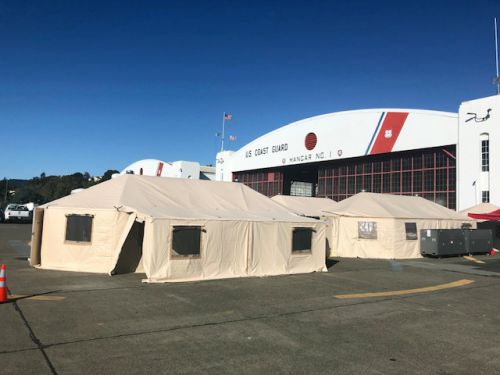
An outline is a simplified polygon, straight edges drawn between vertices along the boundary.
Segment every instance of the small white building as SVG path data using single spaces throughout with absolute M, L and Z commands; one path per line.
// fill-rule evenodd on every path
M 481 203 L 491 202 L 496 204 L 500 203 L 500 95 L 463 102 L 459 110 L 459 117 L 457 153 L 457 182 L 457 195 L 458 207 L 462 210 Z
M 209 166 L 201 166 L 198 162 L 184 161 L 167 162 L 156 159 L 145 159 L 134 162 L 122 170 L 119 174 L 130 174 L 152 176 L 170 177 L 192 179 L 211 180 L 215 180 L 215 167 Z

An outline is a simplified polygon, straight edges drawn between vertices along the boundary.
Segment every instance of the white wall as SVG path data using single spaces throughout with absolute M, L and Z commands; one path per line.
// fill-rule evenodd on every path
M 182 161 L 176 161 L 171 163 L 155 159 L 145 159 L 134 162 L 122 170 L 119 174 L 125 174 L 130 171 L 139 176 L 142 168 L 142 175 L 151 176 L 156 176 L 158 171 L 161 171 L 160 177 L 167 177 L 186 178 L 199 179 L 200 175 L 200 165 L 198 162 Z
M 216 161 L 216 175 L 215 177 L 217 181 L 232 181 L 232 171 L 234 171 L 235 158 L 232 156 L 236 153 L 233 151 L 223 151 L 218 153 L 217 152 Z
M 492 96 L 484 98 L 463 102 L 459 110 L 459 129 L 457 155 L 457 182 L 458 210 L 466 209 L 482 202 L 482 191 L 490 191 L 490 202 L 496 204 L 500 203 L 500 96 Z M 482 172 L 481 153 L 481 134 L 488 134 L 489 140 L 489 172 Z M 489 110 L 489 118 L 486 118 Z
M 225 151 L 217 155 L 217 180 L 231 181 L 232 172 L 299 164 L 356 157 L 376 153 L 373 145 L 377 142 L 385 143 L 383 152 L 400 151 L 456 144 L 458 135 L 457 128 L 458 122 L 457 115 L 453 113 L 421 110 L 397 109 L 371 109 L 333 113 L 301 120 L 275 130 L 258 138 L 235 152 Z M 387 120 L 390 114 L 407 114 L 399 128 Z M 307 134 L 313 132 L 318 140 L 315 147 L 310 150 L 306 149 L 305 140 Z
M 190 179 L 199 179 L 200 169 L 200 164 L 196 162 L 182 161 L 177 161 L 172 163 L 172 165 L 167 167 L 167 177 L 187 178 Z

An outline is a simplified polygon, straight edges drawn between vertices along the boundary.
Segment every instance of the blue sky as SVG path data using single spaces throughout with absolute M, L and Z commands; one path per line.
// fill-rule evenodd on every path
M 226 131 L 238 138 L 227 147 L 237 149 L 259 136 L 290 122 L 315 115 L 343 110 L 380 107 L 421 108 L 456 112 L 461 101 L 496 94 L 492 82 L 495 72 L 493 17 L 500 17 L 500 0 L 453 1 L 170 1 L 34 1 L 0 1 L 0 177 L 30 178 L 41 174 L 56 175 L 87 171 L 98 176 L 108 169 L 120 170 L 132 162 L 144 158 L 199 161 L 204 164 L 213 163 L 220 145 L 214 134 L 220 130 L 223 111 L 234 115 Z

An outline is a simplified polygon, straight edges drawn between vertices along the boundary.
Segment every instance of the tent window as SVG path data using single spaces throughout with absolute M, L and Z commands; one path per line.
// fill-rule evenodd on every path
M 200 257 L 201 242 L 201 238 L 202 226 L 174 226 L 172 234 L 172 245 L 171 250 L 173 257 Z
M 405 223 L 406 239 L 407 240 L 416 240 L 418 239 L 417 232 L 417 228 L 416 223 L 410 223 Z
M 67 215 L 66 234 L 65 239 L 66 241 L 83 242 L 91 242 L 92 232 L 93 215 L 81 215 L 71 214 Z
M 375 222 L 366 222 L 362 221 L 364 222 L 358 222 L 358 238 L 361 239 L 377 239 L 377 223 Z
M 292 253 L 311 253 L 312 247 L 312 234 L 314 230 L 313 228 L 294 228 L 292 238 Z

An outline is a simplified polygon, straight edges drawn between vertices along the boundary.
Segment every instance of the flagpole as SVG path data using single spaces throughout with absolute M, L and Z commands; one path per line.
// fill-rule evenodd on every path
M 225 128 L 225 119 L 226 115 L 224 111 L 223 114 L 223 120 L 222 127 L 221 144 L 221 152 L 224 151 L 224 146 Z

